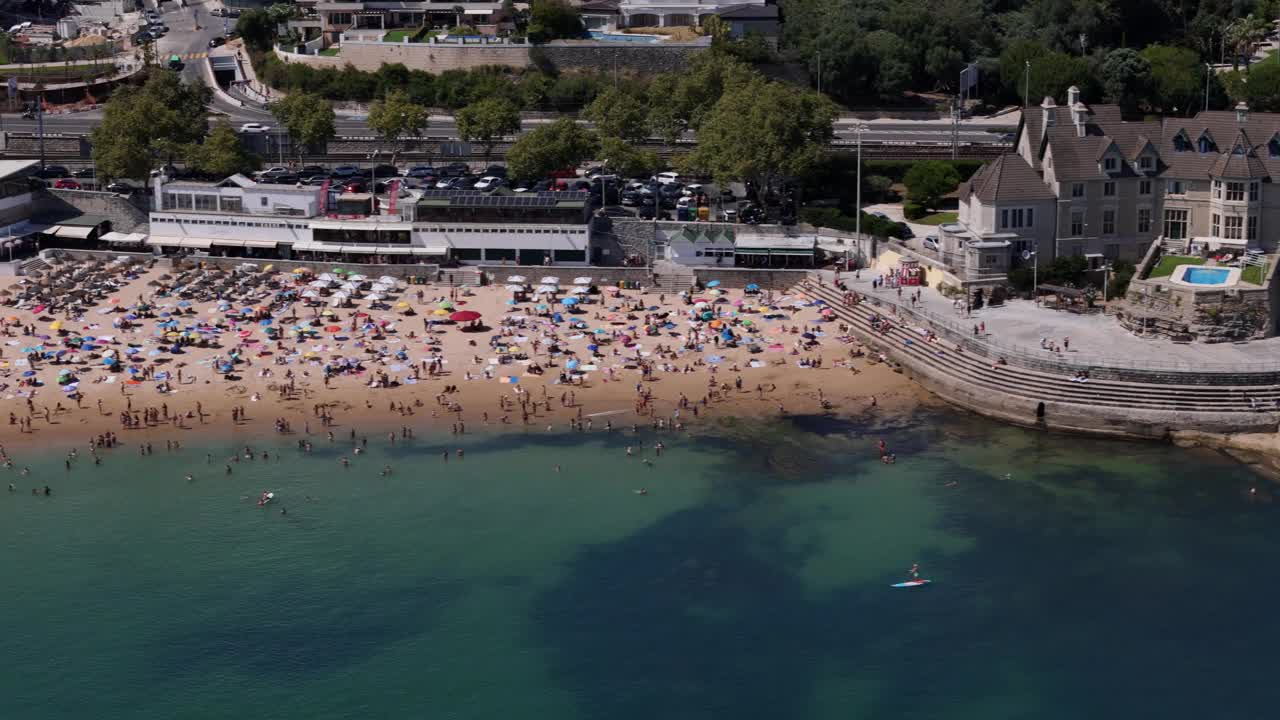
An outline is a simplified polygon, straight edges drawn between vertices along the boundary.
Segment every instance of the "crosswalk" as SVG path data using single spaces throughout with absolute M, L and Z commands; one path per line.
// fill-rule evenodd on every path
M 183 54 L 179 56 L 184 60 L 194 60 L 207 58 L 209 54 L 206 50 L 205 52 L 195 52 Z

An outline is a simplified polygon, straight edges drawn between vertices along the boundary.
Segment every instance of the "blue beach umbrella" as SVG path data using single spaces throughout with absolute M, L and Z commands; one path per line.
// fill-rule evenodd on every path
M 714 280 L 707 283 L 706 286 L 708 288 L 713 288 L 718 287 L 722 282 L 718 280 Z
M 569 306 L 573 306 L 578 304 L 578 300 L 572 297 L 568 297 L 561 301 L 562 305 Z
M 570 360 L 566 362 L 565 367 L 570 370 L 576 369 L 579 365 L 579 360 Z

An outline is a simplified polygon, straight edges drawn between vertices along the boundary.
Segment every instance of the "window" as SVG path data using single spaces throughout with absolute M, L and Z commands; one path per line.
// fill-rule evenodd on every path
M 1246 240 L 1257 240 L 1258 216 L 1254 215 L 1250 215 L 1247 220 Z
M 1228 182 L 1226 185 L 1226 200 L 1233 202 L 1240 202 L 1244 200 L 1244 183 L 1240 182 Z
M 1034 225 L 1034 208 L 1006 208 L 1001 210 L 1000 221 L 1000 229 L 1011 229 L 1028 228 Z
M 1182 239 L 1186 239 L 1189 220 L 1189 211 L 1184 209 L 1166 209 L 1164 212 L 1163 235 L 1167 238 L 1177 240 Z
M 1152 193 L 1152 180 L 1141 180 L 1139 183 L 1139 195 L 1148 196 Z
M 1103 211 L 1102 222 L 1102 233 L 1105 235 L 1111 235 L 1115 234 L 1115 225 L 1116 209 L 1106 209 Z
M 1109 156 L 1104 159 L 1104 167 L 1107 172 L 1112 172 L 1116 170 L 1117 164 L 1116 157 Z
M 1180 132 L 1173 138 L 1173 144 L 1175 152 L 1188 152 L 1191 148 L 1191 144 L 1184 132 Z
M 1152 210 L 1149 208 L 1139 208 L 1137 211 L 1136 231 L 1141 234 L 1149 233 L 1151 229 Z
M 1103 189 L 1103 195 L 1106 197 L 1114 197 L 1116 194 L 1116 183 L 1113 181 L 1104 182 Z
M 1251 182 L 1249 185 L 1249 202 L 1257 202 L 1259 199 L 1259 182 Z
M 1083 235 L 1084 219 L 1084 212 L 1081 210 L 1072 210 L 1070 217 L 1070 236 L 1079 236 Z
M 1211 214 L 1211 231 L 1210 233 L 1211 237 L 1220 237 L 1221 225 L 1220 215 L 1215 213 L 1216 214 Z
M 180 209 L 192 209 L 192 196 L 188 194 L 176 194 L 177 203 L 176 207 Z
M 1145 170 L 1151 170 L 1153 167 L 1153 160 L 1151 156 L 1147 155 L 1143 155 L 1139 160 L 1139 165 L 1140 169 Z
M 1202 135 L 1198 142 L 1199 152 L 1204 153 L 1210 153 L 1216 150 L 1215 145 L 1212 139 L 1206 135 Z
M 1243 239 L 1243 222 L 1244 218 L 1240 216 L 1226 216 L 1224 220 L 1223 237 L 1227 239 L 1231 239 L 1238 240 Z
M 268 206 L 268 198 L 265 196 L 261 196 L 260 199 L 260 206 L 264 207 Z
M 329 23 L 332 26 L 347 25 L 352 25 L 352 13 L 330 13 L 329 18 Z
M 1076 198 L 1085 198 L 1085 183 L 1072 183 L 1071 197 Z
M 217 195 L 198 194 L 193 196 L 194 200 L 194 209 L 204 211 L 217 211 Z
M 1213 198 L 1218 199 L 1222 199 L 1222 182 L 1218 180 L 1214 180 L 1212 183 L 1212 192 Z
M 1104 256 L 1109 259 L 1114 260 L 1119 259 L 1121 245 L 1118 243 L 1109 243 L 1104 246 Z
M 1275 158 L 1280 158 L 1280 136 L 1275 136 L 1268 142 L 1268 149 L 1270 157 Z
M 1171 180 L 1168 181 L 1167 192 L 1172 195 L 1180 195 L 1184 194 L 1184 186 L 1182 181 Z

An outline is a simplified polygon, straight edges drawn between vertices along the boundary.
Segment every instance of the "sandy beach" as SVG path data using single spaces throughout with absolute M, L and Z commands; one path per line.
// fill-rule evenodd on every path
M 875 358 L 801 293 L 766 294 L 709 287 L 686 297 L 590 285 L 590 268 L 549 268 L 538 276 L 482 288 L 449 288 L 362 277 L 357 266 L 340 274 L 275 272 L 269 264 L 222 272 L 190 262 L 186 266 L 64 263 L 10 287 L 3 296 L 0 383 L 7 419 L 0 424 L 0 441 L 11 451 L 37 445 L 85 443 L 111 432 L 121 444 L 175 441 L 193 437 L 255 438 L 277 433 L 305 438 L 473 429 L 596 430 L 658 424 L 691 428 L 710 417 L 828 413 L 842 415 L 900 412 L 914 407 L 927 397 L 919 387 Z

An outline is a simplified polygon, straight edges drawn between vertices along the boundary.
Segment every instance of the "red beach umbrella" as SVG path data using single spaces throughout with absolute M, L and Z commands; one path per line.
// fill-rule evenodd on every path
M 449 315 L 450 320 L 457 322 L 468 322 L 477 320 L 481 317 L 481 313 L 474 311 L 465 310 L 461 311 L 456 311 Z

